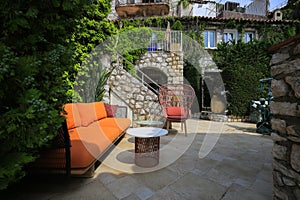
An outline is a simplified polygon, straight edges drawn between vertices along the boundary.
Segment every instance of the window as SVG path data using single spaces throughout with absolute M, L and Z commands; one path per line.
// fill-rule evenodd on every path
M 204 43 L 205 47 L 210 48 L 216 47 L 216 31 L 214 30 L 205 30 L 204 33 Z
M 255 37 L 255 33 L 253 32 L 245 32 L 244 35 L 244 42 L 248 43 L 247 42 L 253 41 L 253 40 Z
M 223 42 L 227 42 L 231 44 L 237 39 L 237 32 L 233 30 L 230 31 L 224 30 L 223 37 Z

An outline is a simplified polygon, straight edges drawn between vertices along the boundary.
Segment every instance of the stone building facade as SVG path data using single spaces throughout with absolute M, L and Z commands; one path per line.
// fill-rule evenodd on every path
M 293 200 L 300 199 L 300 34 L 292 38 L 270 48 L 270 51 L 274 53 L 271 62 L 271 73 L 273 78 L 272 83 L 272 91 L 274 99 L 270 106 L 273 117 L 271 122 L 272 124 L 272 128 L 275 132 L 271 134 L 274 141 L 273 152 L 273 181 L 274 187 L 273 192 L 274 194 L 273 199 L 289 199 Z

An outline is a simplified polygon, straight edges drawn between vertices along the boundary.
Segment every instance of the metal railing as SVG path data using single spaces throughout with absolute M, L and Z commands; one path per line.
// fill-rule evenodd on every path
M 159 87 L 161 86 L 157 83 L 146 74 L 136 67 L 135 66 L 135 70 L 141 74 L 141 77 L 137 76 L 134 77 L 136 78 L 140 81 L 141 81 L 142 84 L 146 86 L 155 93 L 156 89 L 149 84 L 151 84 L 156 85 L 154 86 Z M 123 60 L 129 64 L 133 65 L 134 67 L 134 64 L 129 61 L 124 57 L 118 53 L 118 57 L 119 55 Z M 148 79 L 150 83 L 146 82 L 145 79 L 146 77 L 147 81 Z
M 165 39 L 161 40 L 157 39 L 150 39 L 150 44 L 147 49 L 149 51 L 182 51 L 182 32 L 180 31 L 166 31 L 166 35 Z

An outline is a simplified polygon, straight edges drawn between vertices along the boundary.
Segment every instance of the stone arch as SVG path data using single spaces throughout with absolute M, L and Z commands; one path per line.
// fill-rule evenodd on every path
M 144 69 L 149 69 L 158 70 L 165 75 L 166 75 L 167 79 L 164 83 L 183 83 L 183 57 L 182 53 L 167 52 L 163 52 L 159 51 L 161 52 L 147 52 L 143 55 L 140 58 L 137 62 L 137 63 L 136 67 L 143 72 Z

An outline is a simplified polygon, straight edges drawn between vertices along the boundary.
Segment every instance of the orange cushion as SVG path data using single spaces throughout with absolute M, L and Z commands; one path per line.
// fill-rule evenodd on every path
M 125 118 L 106 118 L 104 119 L 103 119 L 99 121 L 98 120 L 99 125 L 103 128 L 103 127 L 107 127 L 110 128 L 108 127 L 116 128 L 121 132 L 125 130 L 130 127 L 131 121 L 129 119 Z
M 87 126 L 91 124 L 93 122 L 97 120 L 96 112 L 95 110 L 94 103 L 77 103 L 76 105 L 79 113 L 81 122 L 81 126 Z
M 67 125 L 68 129 L 70 129 L 81 126 L 81 121 L 79 113 L 77 108 L 75 104 L 69 103 L 67 104 L 65 104 L 64 109 L 67 113 L 68 114 L 63 114 L 66 118 Z
M 181 116 L 185 115 L 185 113 L 184 108 L 180 107 L 170 106 L 171 107 L 167 107 L 167 115 L 170 116 Z
M 80 127 L 70 130 L 69 131 L 71 143 L 71 168 L 83 168 L 87 167 L 100 157 L 102 153 L 106 150 L 108 146 L 112 144 L 111 139 L 107 137 L 102 129 L 96 121 L 87 127 Z M 111 129 L 112 133 L 118 131 L 115 129 Z
M 107 117 L 107 113 L 103 102 L 95 102 L 94 104 L 96 112 L 96 116 L 97 120 L 102 119 Z

